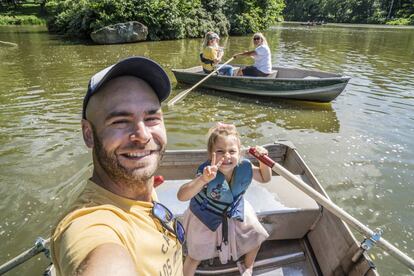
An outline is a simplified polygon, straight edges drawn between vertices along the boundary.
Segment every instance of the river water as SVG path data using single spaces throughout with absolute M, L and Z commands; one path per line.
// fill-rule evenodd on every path
M 172 109 L 164 108 L 170 149 L 185 149 L 204 148 L 206 132 L 213 123 L 219 121 L 235 123 L 241 133 L 244 145 L 267 144 L 279 139 L 287 139 L 293 142 L 334 202 L 373 229 L 379 227 L 384 230 L 384 237 L 410 256 L 414 256 L 414 28 L 405 28 L 359 25 L 328 25 L 317 27 L 306 27 L 293 24 L 280 24 L 265 32 L 272 52 L 274 65 L 306 68 L 340 73 L 352 77 L 345 91 L 330 104 L 320 104 L 240 96 L 203 90 L 190 93 L 183 103 Z M 56 36 L 48 34 L 44 27 L 0 27 L 0 40 L 17 43 L 18 47 L 0 47 L 0 264 L 31 246 L 38 236 L 49 237 L 51 226 L 77 194 L 91 173 L 91 156 L 83 143 L 80 130 L 81 104 L 89 78 L 93 73 L 127 56 L 142 55 L 156 60 L 167 70 L 175 86 L 174 95 L 188 87 L 177 85 L 170 69 L 197 65 L 202 39 L 195 39 L 103 46 L 67 42 Z M 379 248 L 369 252 L 382 275 L 408 275 L 413 274 Z M 222 38 L 221 43 L 226 49 L 226 60 L 234 53 L 253 48 L 250 36 Z M 40 255 L 8 275 L 38 275 L 47 264 L 46 258 Z M 239 62 L 249 64 L 250 58 L 241 58 Z

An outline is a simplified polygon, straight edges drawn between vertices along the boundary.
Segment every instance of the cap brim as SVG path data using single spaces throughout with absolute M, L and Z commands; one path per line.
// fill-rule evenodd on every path
M 96 88 L 93 90 L 97 90 L 110 80 L 120 76 L 131 75 L 142 79 L 146 81 L 154 90 L 158 97 L 161 102 L 169 96 L 171 88 L 170 82 L 168 77 L 166 73 L 159 64 L 153 61 L 144 57 L 132 57 L 125 59 L 112 66 L 102 79 L 96 84 Z
M 149 84 L 157 95 L 160 102 L 161 102 L 168 98 L 171 91 L 171 85 L 168 76 L 161 66 L 155 62 L 145 57 L 129 57 L 99 72 L 92 77 L 89 83 L 87 93 L 84 100 L 83 111 L 83 117 L 85 118 L 86 107 L 91 96 L 95 93 L 106 83 L 112 79 L 122 76 L 134 76 L 144 80 Z

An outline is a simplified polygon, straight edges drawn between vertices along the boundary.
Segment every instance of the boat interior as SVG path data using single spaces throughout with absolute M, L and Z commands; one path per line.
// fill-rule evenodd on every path
M 272 67 L 272 73 L 266 77 L 262 78 L 269 79 L 301 79 L 308 80 L 326 78 L 334 78 L 341 77 L 341 75 L 326 72 L 310 70 L 298 69 L 292 68 L 276 67 Z M 189 73 L 193 73 L 207 75 L 203 71 L 201 66 L 196 66 L 191 68 L 185 69 L 174 69 L 177 71 Z M 235 73 L 243 67 L 240 65 L 232 65 Z M 230 77 L 228 76 L 221 76 L 224 77 Z M 237 77 L 236 75 L 231 77 Z
M 270 182 L 265 184 L 253 182 L 245 194 L 246 200 L 250 202 L 257 214 L 259 220 L 268 232 L 270 236 L 262 245 L 255 262 L 254 275 L 377 275 L 374 267 L 364 254 L 355 262 L 351 261 L 351 257 L 359 248 L 356 241 L 344 223 L 325 210 L 314 200 L 279 175 L 274 174 Z M 157 188 L 158 199 L 168 206 L 180 220 L 189 202 L 179 202 L 176 197 L 177 190 L 181 185 L 194 177 L 198 165 L 207 159 L 206 151 L 194 150 L 192 151 L 167 151 L 164 157 L 158 173 L 167 180 Z M 270 157 L 320 192 L 326 195 L 319 183 L 296 151 L 290 142 L 282 142 L 266 146 Z M 235 260 L 223 264 L 217 258 L 204 261 L 197 268 L 197 275 L 240 275 Z M 258 163 L 245 154 L 254 163 Z

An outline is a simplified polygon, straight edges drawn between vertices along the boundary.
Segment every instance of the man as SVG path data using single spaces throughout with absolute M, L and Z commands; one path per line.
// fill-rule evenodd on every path
M 84 190 L 74 204 L 71 212 L 62 219 L 54 231 L 51 244 L 53 261 L 58 275 L 182 275 L 182 252 L 181 245 L 184 235 L 182 225 L 175 220 L 169 210 L 157 203 L 157 199 L 153 186 L 153 177 L 158 167 L 167 142 L 167 138 L 160 103 L 168 97 L 171 89 L 168 77 L 163 69 L 153 61 L 142 57 L 130 57 L 97 73 L 91 78 L 83 105 L 82 133 L 85 143 L 92 151 L 94 170 Z

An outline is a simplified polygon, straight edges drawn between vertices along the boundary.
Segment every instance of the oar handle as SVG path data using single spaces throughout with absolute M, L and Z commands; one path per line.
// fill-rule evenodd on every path
M 46 240 L 42 238 L 39 237 L 36 241 L 34 246 L 31 248 L 23 252 L 11 260 L 4 264 L 0 266 L 0 275 L 1 275 L 7 272 L 21 264 L 40 253 L 46 251 L 44 250 L 48 250 L 47 247 L 50 241 L 50 238 L 46 239 Z
M 171 106 L 180 101 L 190 92 L 206 80 L 220 69 L 225 65 L 231 62 L 234 58 L 234 56 L 227 61 L 219 66 L 219 67 L 215 69 L 205 77 L 189 89 L 182 92 L 177 95 L 166 104 L 169 106 Z
M 251 147 L 248 152 L 268 166 L 275 172 L 286 179 L 295 186 L 309 196 L 336 216 L 348 224 L 362 234 L 371 237 L 375 233 L 355 218 L 336 205 L 331 201 L 322 195 L 282 166 L 274 161 L 267 155 L 261 155 L 255 148 Z M 381 237 L 377 242 L 379 246 L 389 253 L 405 265 L 414 271 L 414 260 L 387 241 Z
M 262 155 L 258 152 L 256 148 L 252 147 L 248 150 L 250 154 L 263 163 L 271 168 L 274 166 L 275 162 L 267 155 Z

